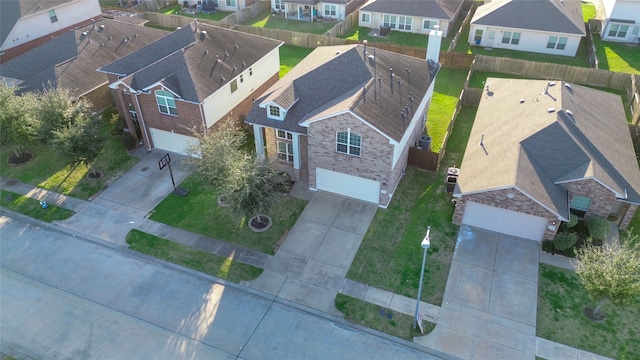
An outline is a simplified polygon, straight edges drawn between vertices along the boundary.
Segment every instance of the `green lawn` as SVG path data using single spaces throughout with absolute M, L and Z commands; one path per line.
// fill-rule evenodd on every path
M 425 234 L 427 226 L 431 226 L 431 246 L 428 251 L 422 300 L 437 305 L 441 304 L 458 231 L 458 226 L 451 224 L 454 207 L 451 201 L 451 195 L 447 194 L 443 180 L 447 166 L 460 164 L 475 115 L 475 108 L 464 107 L 457 118 L 454 131 L 448 143 L 447 152 L 440 170 L 436 173 L 408 168 L 388 208 L 378 210 L 347 275 L 348 278 L 410 297 L 416 298 L 422 260 L 420 243 Z
M 591 19 L 595 18 L 596 14 L 596 9 L 595 5 L 591 2 L 585 1 L 581 1 L 582 6 L 583 18 L 584 22 L 586 23 Z
M 182 5 L 174 5 L 169 7 L 163 8 L 158 10 L 158 12 L 169 15 L 178 15 L 187 17 L 194 18 L 194 13 L 188 13 L 184 12 Z M 195 14 L 195 18 L 208 20 L 215 21 L 219 21 L 223 19 L 233 13 L 231 12 L 217 11 L 213 14 L 209 14 L 199 13 Z
M 398 31 L 390 31 L 389 35 L 385 38 L 369 36 L 368 33 L 372 30 L 364 27 L 358 27 L 356 26 L 348 33 L 340 37 L 345 39 L 358 41 L 367 40 L 369 44 L 373 46 L 375 40 L 376 41 L 382 43 L 391 43 L 399 45 L 422 48 L 426 49 L 428 42 L 428 36 L 423 34 L 410 33 Z M 441 47 L 444 51 L 448 46 L 448 42 L 446 45 L 444 40 Z
M 126 239 L 130 249 L 190 268 L 197 271 L 238 283 L 244 280 L 251 280 L 256 278 L 262 273 L 262 269 L 219 256 L 200 250 L 196 249 L 143 232 L 134 229 L 129 232 Z
M 640 299 L 626 307 L 620 307 L 607 303 L 603 308 L 607 315 L 606 321 L 599 323 L 593 322 L 585 318 L 582 313 L 583 307 L 592 307 L 596 304 L 589 299 L 578 277 L 573 271 L 558 268 L 548 265 L 540 264 L 539 291 L 537 317 L 537 336 L 608 357 L 615 359 L 638 359 L 640 352 Z
M 18 179 L 26 183 L 74 197 L 86 200 L 100 192 L 106 186 L 108 181 L 119 177 L 136 163 L 138 159 L 128 156 L 121 142 L 121 137 L 108 135 L 110 127 L 106 119 L 110 119 L 113 109 L 103 112 L 103 126 L 102 131 L 106 134 L 108 139 L 102 153 L 94 163 L 94 168 L 104 173 L 102 179 L 90 180 L 87 177 L 89 170 L 85 165 L 80 165 L 74 168 L 70 167 L 64 157 L 54 152 L 51 148 L 41 144 L 34 144 L 27 149 L 35 155 L 34 160 L 19 166 L 9 166 L 7 160 L 11 154 L 5 151 L 0 152 L 0 171 L 5 177 Z
M 629 45 L 622 43 L 610 42 L 601 40 L 599 35 L 595 34 L 593 36 L 597 54 L 599 61 L 598 68 L 606 70 L 636 74 L 640 74 L 640 47 L 636 45 Z
M 246 247 L 267 254 L 274 254 L 274 246 L 293 226 L 305 207 L 307 202 L 293 197 L 283 196 L 268 214 L 273 218 L 273 225 L 268 231 L 261 233 L 253 232 L 248 228 L 245 217 L 231 213 L 228 209 L 220 207 L 217 203 L 217 194 L 215 190 L 203 185 L 192 174 L 180 186 L 192 190 L 186 198 L 170 193 L 154 210 L 150 218 L 158 222 Z
M 280 78 L 281 78 L 303 59 L 315 49 L 310 48 L 306 48 L 289 45 L 282 45 L 279 50 L 280 54 L 280 70 L 279 74 Z
M 291 31 L 295 32 L 316 34 L 321 35 L 325 33 L 334 26 L 337 24 L 334 22 L 318 22 L 302 21 L 287 19 L 281 14 L 273 15 L 269 9 L 246 21 L 241 25 L 245 25 L 270 29 L 278 29 Z
M 45 209 L 43 209 L 39 201 L 22 195 L 7 191 L 0 190 L 0 206 L 42 221 L 48 222 L 50 223 L 57 220 L 63 220 L 67 219 L 73 215 L 73 211 L 61 208 L 51 204 Z
M 432 151 L 439 152 L 452 116 L 454 111 L 464 84 L 468 71 L 460 69 L 448 68 L 441 68 L 439 73 L 436 78 L 434 93 L 429 109 L 427 121 L 427 132 L 432 138 Z

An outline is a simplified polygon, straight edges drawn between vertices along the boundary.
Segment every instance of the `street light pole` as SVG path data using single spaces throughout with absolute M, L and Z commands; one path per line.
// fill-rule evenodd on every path
M 419 309 L 422 287 L 426 261 L 427 251 L 430 245 L 430 237 L 429 239 L 430 231 L 430 226 L 428 226 L 427 232 L 424 238 L 421 243 L 421 247 L 423 248 L 423 258 L 418 292 L 416 305 L 414 317 L 413 327 L 415 330 L 418 320 Z

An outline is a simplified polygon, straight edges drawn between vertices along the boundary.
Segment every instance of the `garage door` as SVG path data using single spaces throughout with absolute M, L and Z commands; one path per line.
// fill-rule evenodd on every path
M 186 150 L 189 145 L 197 141 L 198 140 L 192 137 L 153 128 L 150 128 L 151 134 L 155 148 L 169 151 L 182 154 L 186 154 Z
M 468 225 L 493 231 L 537 241 L 541 241 L 547 225 L 547 219 L 536 216 L 530 215 L 473 202 L 466 202 L 462 223 Z
M 322 190 L 378 204 L 379 202 L 380 186 L 379 182 L 350 175 L 316 167 L 316 189 Z

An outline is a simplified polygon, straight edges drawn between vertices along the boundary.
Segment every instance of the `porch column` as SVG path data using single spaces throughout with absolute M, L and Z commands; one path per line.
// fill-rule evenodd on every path
M 294 170 L 299 170 L 301 166 L 301 161 L 300 144 L 299 137 L 300 139 L 300 134 L 293 133 L 293 137 L 292 141 L 293 149 L 293 156 L 294 154 L 293 164 Z
M 256 152 L 257 157 L 261 159 L 264 159 L 265 155 L 264 146 L 264 135 L 263 128 L 265 127 L 255 124 L 253 124 L 253 129 L 255 142 Z

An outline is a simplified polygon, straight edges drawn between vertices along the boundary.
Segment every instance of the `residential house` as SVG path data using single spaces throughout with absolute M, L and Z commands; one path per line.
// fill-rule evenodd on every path
M 366 1 L 364 0 L 297 0 L 294 2 L 283 0 L 271 0 L 271 6 L 273 12 L 283 13 L 287 18 L 306 21 L 315 21 L 321 19 L 344 20 L 346 16 L 354 11 Z
M 206 13 L 211 13 L 217 11 L 231 12 L 235 12 L 243 9 L 255 3 L 255 0 L 182 0 L 178 2 L 181 4 L 185 4 L 191 8 L 200 10 Z
M 44 43 L 52 38 L 95 20 L 102 18 L 102 13 L 98 0 L 1 0 L 0 5 L 0 63 L 3 63 Z
M 454 193 L 457 202 L 453 219 L 453 223 L 469 225 L 536 241 L 553 239 L 561 221 L 568 221 L 572 212 L 580 218 L 600 217 L 614 219 L 622 230 L 626 228 L 640 203 L 640 172 L 620 96 L 587 87 L 556 81 L 488 78 L 480 102 L 460 169 Z
M 437 50 L 429 52 L 429 61 L 374 48 L 366 44 L 323 47 L 317 48 L 285 76 L 256 100 L 245 122 L 253 124 L 257 153 L 274 160 L 295 179 L 309 184 L 310 190 L 323 190 L 378 204 L 381 208 L 388 205 L 407 165 L 408 151 L 424 132 L 427 112 L 433 92 L 434 82 L 440 67 L 433 59 L 437 59 L 441 32 L 434 31 L 428 46 Z
M 106 74 L 96 72 L 96 69 L 109 64 L 167 35 L 166 31 L 140 26 L 143 21 L 138 18 L 124 17 L 124 21 L 102 18 L 64 33 L 0 65 L 0 77 L 6 82 L 17 86 L 19 92 L 40 91 L 48 87 L 64 88 L 69 90 L 72 96 L 76 98 L 83 97 L 91 101 L 97 111 L 113 105 L 108 85 L 109 81 Z M 138 19 L 137 23 L 132 23 L 134 19 Z
M 602 40 L 626 42 L 631 43 L 640 43 L 640 0 L 602 0 L 605 16 L 601 33 Z
M 279 72 L 279 48 L 283 42 L 204 24 L 194 21 L 188 25 L 98 70 L 108 75 L 111 92 L 119 112 L 131 129 L 139 127 L 141 133 L 135 135 L 143 141 L 147 149 L 157 148 L 178 153 L 186 153 L 188 146 L 195 141 L 194 132 L 201 133 L 210 129 L 221 119 L 240 119 L 248 113 L 253 99 L 278 80 Z
M 415 33 L 427 34 L 434 29 L 438 29 L 443 32 L 443 36 L 446 37 L 460 14 L 462 10 L 463 0 L 372 0 L 359 9 L 359 26 L 373 29 L 388 28 L 392 30 Z
M 586 34 L 580 0 L 494 0 L 478 7 L 471 21 L 468 43 L 488 48 L 498 48 L 574 57 L 575 56 L 581 40 Z

